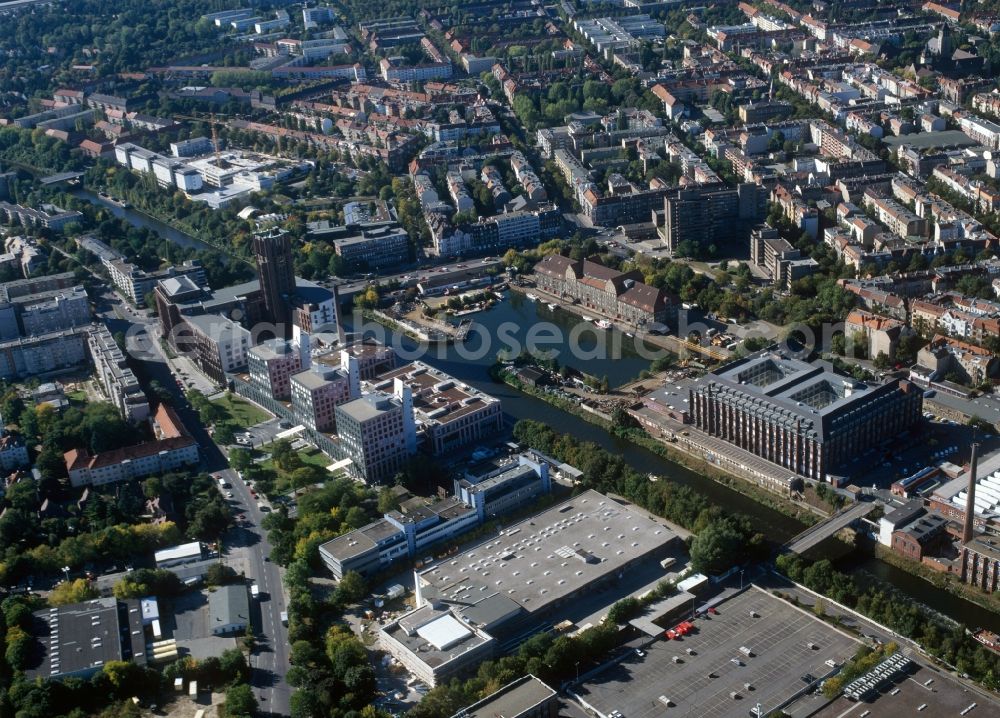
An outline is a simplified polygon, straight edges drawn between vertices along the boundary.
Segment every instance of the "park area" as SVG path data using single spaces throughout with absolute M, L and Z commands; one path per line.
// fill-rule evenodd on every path
M 241 428 L 248 428 L 272 418 L 268 413 L 246 400 L 227 392 L 224 396 L 209 402 L 221 410 L 222 414 L 217 421 L 230 422 Z

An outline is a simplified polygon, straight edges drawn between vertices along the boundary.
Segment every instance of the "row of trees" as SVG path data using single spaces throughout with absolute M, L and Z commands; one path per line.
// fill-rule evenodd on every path
M 272 560 L 286 566 L 285 582 L 289 593 L 289 637 L 292 667 L 286 678 L 295 689 L 291 704 L 292 718 L 338 718 L 350 716 L 380 718 L 386 715 L 373 707 L 377 689 L 374 672 L 363 644 L 340 619 L 346 606 L 357 602 L 367 594 L 367 584 L 357 573 L 347 572 L 334 592 L 323 594 L 315 590 L 309 580 L 320 570 L 318 548 L 322 543 L 369 522 L 376 516 L 377 500 L 373 490 L 346 479 L 338 479 L 299 497 L 297 516 L 292 519 L 283 505 L 267 516 L 263 523 L 272 545 Z M 320 636 L 325 638 L 321 645 L 316 639 Z
M 690 488 L 666 481 L 652 482 L 627 465 L 622 457 L 611 454 L 593 442 L 583 442 L 567 434 L 561 434 L 548 425 L 533 420 L 521 420 L 514 427 L 514 438 L 519 442 L 553 456 L 580 469 L 584 475 L 583 486 L 605 492 L 614 492 L 654 513 L 693 531 L 696 535 L 690 546 L 692 565 L 698 572 L 717 573 L 737 564 L 763 558 L 767 549 L 764 535 L 754 530 L 748 517 L 726 514 L 703 495 Z
M 918 643 L 931 655 L 944 661 L 992 690 L 1000 689 L 1000 657 L 974 640 L 963 626 L 946 623 L 936 615 L 886 584 L 874 582 L 863 584 L 853 577 L 836 570 L 827 559 L 813 563 L 795 554 L 784 554 L 777 559 L 777 568 L 795 581 L 838 602 L 854 609 L 875 621 Z

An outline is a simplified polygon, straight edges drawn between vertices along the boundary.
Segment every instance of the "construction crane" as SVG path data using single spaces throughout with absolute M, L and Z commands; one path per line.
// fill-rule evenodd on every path
M 217 128 L 221 125 L 225 125 L 224 121 L 219 119 L 213 112 L 211 118 L 183 115 L 175 115 L 174 120 L 186 120 L 209 123 L 211 127 L 212 140 L 215 156 L 217 166 L 221 159 L 219 142 Z

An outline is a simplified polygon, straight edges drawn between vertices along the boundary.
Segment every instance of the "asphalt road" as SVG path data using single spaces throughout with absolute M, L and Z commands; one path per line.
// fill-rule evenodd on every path
M 223 450 L 214 443 L 177 384 L 177 379 L 154 334 L 156 321 L 143 313 L 134 311 L 109 289 L 98 299 L 97 314 L 113 332 L 127 332 L 137 324 L 147 328 L 150 334 L 140 333 L 131 340 L 129 353 L 136 361 L 141 381 L 157 380 L 172 396 L 174 408 L 201 448 L 203 470 L 224 475 L 232 486 L 233 497 L 230 502 L 234 515 L 242 513 L 246 518 L 224 537 L 224 546 L 242 546 L 246 550 L 248 577 L 259 585 L 262 595 L 254 612 L 257 646 L 251 657 L 252 675 L 251 682 L 258 700 L 260 715 L 286 716 L 290 714 L 290 689 L 285 678 L 289 666 L 287 629 L 281 624 L 280 615 L 286 605 L 280 568 L 268 560 L 271 549 L 260 523 L 263 516 L 248 489 L 229 466 Z
M 246 518 L 227 534 L 224 544 L 228 549 L 244 546 L 247 551 L 248 579 L 259 586 L 260 596 L 251 611 L 255 619 L 257 642 L 251 657 L 252 681 L 262 714 L 289 715 L 291 689 L 284 680 L 289 666 L 289 650 L 287 629 L 281 624 L 280 613 L 286 610 L 286 600 L 283 589 L 281 569 L 268 559 L 271 549 L 265 531 L 259 527 L 265 514 L 258 509 L 258 502 L 251 496 L 250 491 L 233 469 L 223 468 L 214 474 L 226 479 L 232 486 L 233 499 L 228 500 L 235 516 L 241 514 Z M 218 448 L 213 446 L 214 451 L 224 463 Z

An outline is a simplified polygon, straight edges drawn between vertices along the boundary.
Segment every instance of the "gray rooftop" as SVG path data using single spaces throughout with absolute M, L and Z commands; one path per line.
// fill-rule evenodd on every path
M 420 573 L 419 580 L 444 600 L 471 606 L 495 594 L 502 594 L 530 613 L 542 610 L 630 563 L 647 556 L 677 537 L 671 530 L 635 510 L 594 491 L 588 490 L 529 519 L 509 527 L 503 534 Z
M 402 644 L 415 654 L 429 667 L 437 668 L 453 660 L 462 660 L 467 652 L 494 640 L 492 637 L 460 622 L 446 607 L 443 611 L 427 605 L 403 615 L 398 621 L 383 628 L 384 633 Z M 439 647 L 430 642 L 435 636 L 434 628 L 443 628 L 446 635 L 446 642 Z
M 378 542 L 387 539 L 396 534 L 403 535 L 402 531 L 385 519 L 382 518 L 357 530 L 344 534 L 321 545 L 320 550 L 341 561 L 347 561 L 374 548 Z
M 471 494 L 484 493 L 495 487 L 516 479 L 529 476 L 534 477 L 537 475 L 533 467 L 529 465 L 509 464 L 487 478 L 475 483 L 467 479 L 463 479 L 462 483 Z
M 228 625 L 246 623 L 250 621 L 249 601 L 247 587 L 242 584 L 231 584 L 219 587 L 209 595 L 209 617 L 210 627 L 217 625 Z
M 200 291 L 202 289 L 188 275 L 180 275 L 169 277 L 159 281 L 159 284 L 168 297 L 172 297 L 183 294 Z
M 397 407 L 398 403 L 394 401 L 392 396 L 381 392 L 368 394 L 358 399 L 347 402 L 336 407 L 336 411 L 338 415 L 342 414 L 353 419 L 359 423 L 363 423 L 373 419 Z
M 200 315 L 185 315 L 183 320 L 196 329 L 207 335 L 212 335 L 221 338 L 222 332 L 231 333 L 238 333 L 243 329 L 240 324 L 222 315 L 214 314 L 204 314 Z
M 538 706 L 556 698 L 556 691 L 530 673 L 512 682 L 474 704 L 463 709 L 452 718 L 496 718 L 500 715 L 504 718 L 519 718 Z
M 820 678 L 830 672 L 827 659 L 841 664 L 854 655 L 860 643 L 810 614 L 753 587 L 716 605 L 718 614 L 695 621 L 696 629 L 681 641 L 659 640 L 646 647 L 642 657 L 633 653 L 620 662 L 613 662 L 574 690 L 601 716 L 617 710 L 629 718 L 641 716 L 697 716 L 701 718 L 729 718 L 746 715 L 758 702 L 768 711 L 806 688 L 805 675 Z M 738 649 L 745 645 L 753 654 L 750 658 Z M 667 707 L 659 696 L 664 696 L 672 705 Z
M 895 383 L 871 386 L 849 377 L 835 374 L 830 366 L 822 362 L 811 364 L 773 350 L 765 350 L 726 365 L 706 377 L 697 391 L 710 392 L 729 397 L 735 402 L 779 415 L 784 415 L 789 426 L 801 423 L 807 426 L 812 425 L 818 430 L 833 417 L 844 413 L 881 390 L 888 388 Z M 825 432 L 818 431 L 819 438 L 823 439 Z
M 29 678 L 37 677 L 45 679 L 71 675 L 82 675 L 95 672 L 109 661 L 130 660 L 145 664 L 145 641 L 138 601 L 132 600 L 120 602 L 113 597 L 96 599 L 81 603 L 35 611 L 32 632 L 42 645 L 42 663 L 27 671 Z
M 338 369 L 320 366 L 314 366 L 306 370 L 292 375 L 291 381 L 302 386 L 311 391 L 321 388 L 329 383 L 338 376 L 342 374 Z
M 265 361 L 297 353 L 297 349 L 294 348 L 290 341 L 282 339 L 269 339 L 249 349 L 249 353 L 253 356 Z

